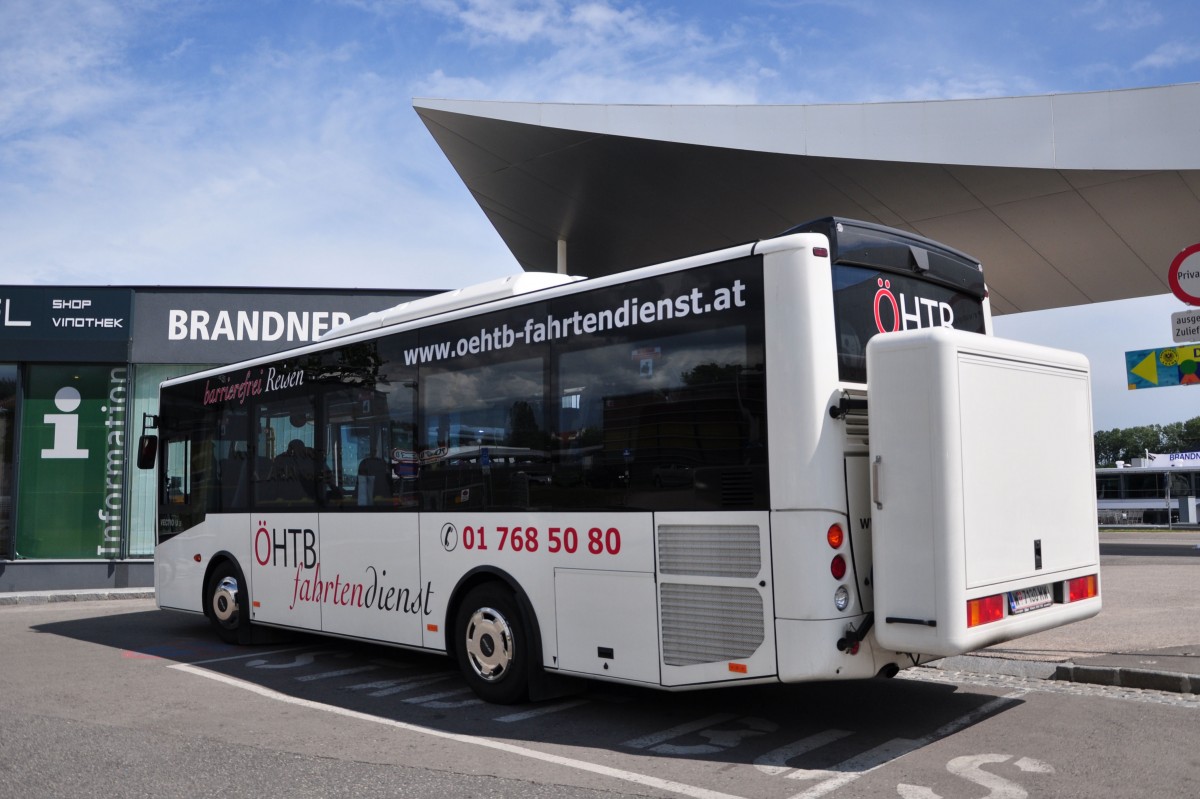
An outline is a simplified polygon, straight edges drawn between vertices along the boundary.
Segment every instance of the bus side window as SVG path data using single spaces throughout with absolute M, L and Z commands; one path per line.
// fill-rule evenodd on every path
M 422 374 L 422 395 L 425 401 L 423 430 L 428 438 L 422 447 L 422 466 L 417 482 L 425 510 L 450 510 L 522 508 L 531 507 L 530 476 L 545 460 L 549 437 L 546 426 L 543 396 L 546 375 L 542 357 L 441 371 L 427 370 Z
M 260 404 L 259 408 L 258 453 L 270 463 L 267 472 L 255 486 L 255 505 L 263 509 L 311 510 L 316 508 L 323 455 L 316 447 L 316 431 L 315 414 L 311 398 L 306 397 Z
M 765 393 L 761 365 L 754 361 L 746 327 L 734 326 L 625 342 L 564 353 L 557 362 L 560 390 L 554 484 L 560 488 L 555 503 L 663 510 L 685 509 L 700 504 L 714 509 L 766 505 L 757 487 L 766 484 L 755 471 L 765 469 Z
M 162 501 L 181 522 L 175 533 L 196 525 L 203 521 L 207 512 L 220 510 L 220 489 L 213 441 L 186 437 L 166 439 L 163 467 Z

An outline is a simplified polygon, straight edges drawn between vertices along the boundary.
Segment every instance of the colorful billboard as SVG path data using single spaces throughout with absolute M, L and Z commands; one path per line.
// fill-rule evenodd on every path
M 1177 347 L 1166 347 L 1158 349 L 1131 351 L 1125 353 L 1128 386 L 1130 390 L 1149 388 L 1200 384 L 1200 345 L 1189 345 Z

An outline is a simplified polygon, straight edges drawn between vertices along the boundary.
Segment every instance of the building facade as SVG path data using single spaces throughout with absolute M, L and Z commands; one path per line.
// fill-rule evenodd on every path
M 309 343 L 338 323 L 430 294 L 426 291 L 271 289 L 77 286 L 0 286 L 0 592 L 59 589 L 151 586 L 153 582 L 155 473 L 136 469 L 136 446 L 145 416 L 156 413 L 159 382 L 209 366 L 262 355 Z

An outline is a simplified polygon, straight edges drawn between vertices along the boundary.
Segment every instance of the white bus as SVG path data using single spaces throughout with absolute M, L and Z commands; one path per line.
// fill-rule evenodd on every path
M 500 703 L 547 695 L 557 674 L 680 690 L 721 685 L 872 677 L 1092 616 L 1100 607 L 1088 364 L 1082 356 L 993 338 L 982 268 L 971 257 L 913 234 L 849 220 L 824 218 L 756 243 L 594 279 L 531 273 L 411 302 L 348 323 L 314 345 L 163 383 L 156 435 L 143 436 L 145 467 L 156 451 L 160 478 L 156 586 L 159 607 L 206 615 L 226 641 L 246 641 L 252 626 L 303 630 L 451 655 L 478 696 Z M 1038 461 L 1037 449 L 1060 453 L 1051 466 Z

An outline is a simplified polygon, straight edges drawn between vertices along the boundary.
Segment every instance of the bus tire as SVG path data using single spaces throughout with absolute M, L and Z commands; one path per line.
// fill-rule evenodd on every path
M 248 607 L 245 585 L 241 573 L 236 564 L 231 561 L 224 561 L 216 567 L 210 577 L 205 593 L 205 610 L 219 638 L 227 644 L 237 644 L 249 629 Z
M 497 704 L 510 704 L 521 701 L 528 695 L 529 653 L 528 641 L 518 604 L 512 592 L 498 583 L 486 583 L 472 589 L 460 606 L 455 625 L 457 640 L 456 653 L 459 666 L 468 684 L 481 699 Z

